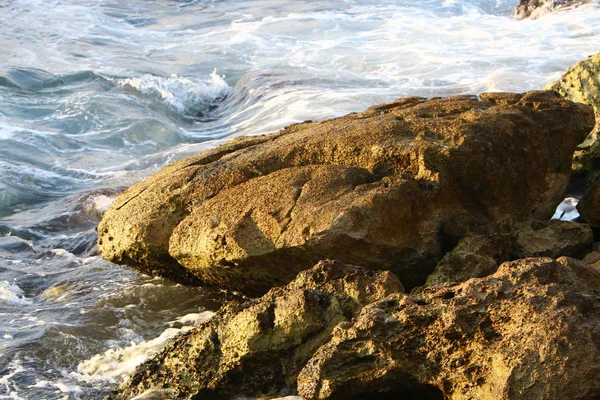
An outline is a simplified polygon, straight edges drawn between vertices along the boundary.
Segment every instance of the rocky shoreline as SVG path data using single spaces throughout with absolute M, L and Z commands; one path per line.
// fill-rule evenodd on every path
M 241 300 L 227 303 L 212 320 L 172 340 L 164 350 L 146 362 L 112 395 L 112 399 L 206 398 L 265 397 L 297 393 L 305 399 L 412 398 L 417 399 L 597 399 L 600 395 L 600 234 L 600 157 L 597 120 L 600 113 L 600 54 L 578 63 L 544 91 L 497 93 L 429 99 L 407 98 L 335 119 L 293 125 L 274 135 L 241 138 L 171 165 L 120 194 L 98 225 L 99 248 L 106 259 L 187 284 L 210 285 L 242 293 Z M 569 194 L 581 198 L 578 221 L 551 220 L 557 206 Z

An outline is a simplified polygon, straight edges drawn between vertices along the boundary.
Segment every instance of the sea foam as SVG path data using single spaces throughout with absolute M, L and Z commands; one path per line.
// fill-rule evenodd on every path
M 28 299 L 25 295 L 23 291 L 18 285 L 9 283 L 8 281 L 0 281 L 0 304 L 3 303 L 22 305 L 28 305 L 32 303 L 31 299 Z
M 126 88 L 131 88 L 145 95 L 156 97 L 162 100 L 179 113 L 190 115 L 196 115 L 204 113 L 230 92 L 231 88 L 225 81 L 224 76 L 219 75 L 214 69 L 208 80 L 202 80 L 194 78 L 182 77 L 174 74 L 167 78 L 147 74 L 137 78 L 117 79 L 118 84 Z
M 214 316 L 214 312 L 206 311 L 205 312 L 188 314 L 175 320 L 159 337 L 138 343 L 133 343 L 129 346 L 112 348 L 101 354 L 95 355 L 89 359 L 80 363 L 77 368 L 79 379 L 86 381 L 107 381 L 113 383 L 119 382 L 129 375 L 134 372 L 135 368 L 149 357 L 159 352 L 167 343 L 171 339 L 177 335 L 188 331 L 199 325 L 208 321 Z

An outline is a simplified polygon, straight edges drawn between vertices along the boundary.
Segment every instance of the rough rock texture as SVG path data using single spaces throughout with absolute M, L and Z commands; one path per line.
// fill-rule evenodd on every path
M 593 268 L 600 272 L 600 252 L 598 251 L 593 251 L 585 256 L 582 261 L 589 265 Z
M 528 18 L 535 19 L 545 14 L 553 11 L 570 7 L 572 7 L 591 2 L 588 0 L 520 0 L 520 1 L 515 8 L 512 15 L 515 18 L 521 19 Z
M 483 93 L 480 100 L 466 96 L 429 100 L 408 98 L 333 120 L 291 126 L 275 135 L 240 139 L 171 165 L 120 195 L 105 215 L 98 228 L 100 248 L 104 257 L 114 262 L 132 265 L 147 273 L 156 274 L 187 283 L 202 281 L 256 295 L 264 293 L 270 288 L 291 281 L 299 271 L 309 268 L 320 259 L 335 259 L 373 269 L 388 269 L 397 274 L 408 288 L 423 283 L 438 261 L 467 234 L 490 235 L 518 221 L 548 220 L 563 197 L 570 177 L 572 153 L 593 126 L 593 112 L 586 106 L 567 101 L 553 92 Z
M 544 223 L 535 221 L 514 226 L 510 230 L 486 235 L 469 234 L 462 238 L 456 247 L 445 255 L 443 259 L 437 264 L 435 270 L 428 276 L 425 287 L 448 282 L 462 282 L 471 278 L 484 277 L 496 271 L 499 265 L 505 261 L 528 257 L 549 257 L 556 258 L 562 256 L 581 258 L 591 251 L 594 238 L 591 225 L 569 221 L 551 220 Z
M 297 279 L 285 287 L 273 289 L 260 299 L 226 307 L 208 323 L 176 339 L 163 351 L 139 367 L 134 375 L 113 395 L 113 399 L 129 398 L 144 393 L 140 398 L 229 399 L 239 396 L 278 395 L 296 387 L 305 399 L 355 399 L 378 398 L 425 399 L 529 399 L 597 399 L 600 393 L 600 272 L 579 260 L 562 257 L 556 260 L 549 258 L 532 258 L 503 264 L 494 274 L 455 285 L 445 284 L 428 287 L 419 293 L 405 294 L 399 281 L 389 272 L 374 272 L 333 262 L 321 262 L 312 269 L 300 273 Z
M 489 235 L 483 235 L 469 234 L 462 238 L 458 244 L 452 251 L 448 252 L 436 266 L 435 270 L 428 276 L 425 287 L 448 282 L 461 282 L 472 278 L 485 276 L 495 272 L 500 264 L 504 261 L 515 258 L 512 255 L 514 251 L 515 233 L 505 233 L 501 232 Z
M 594 238 L 591 226 L 587 224 L 570 221 L 552 220 L 544 224 L 533 224 L 519 229 L 517 236 L 516 248 L 513 254 L 514 258 L 529 257 L 549 257 L 556 258 L 562 256 L 567 256 L 577 258 L 581 258 L 591 251 Z
M 441 285 L 429 288 L 418 296 L 399 293 L 365 307 L 353 323 L 340 324 L 334 331 L 331 340 L 319 349 L 298 376 L 298 393 L 306 399 L 348 399 L 371 398 L 384 394 L 398 398 L 407 393 L 418 399 L 428 399 L 597 399 L 600 394 L 600 304 L 600 273 L 582 262 L 566 258 L 554 259 L 542 258 L 522 260 L 503 264 L 495 274 L 481 279 L 473 279 L 456 286 Z
M 300 273 L 296 279 L 286 287 L 273 289 L 261 298 L 239 306 L 229 306 L 220 311 L 219 315 L 191 333 L 180 336 L 170 343 L 165 350 L 141 366 L 131 378 L 113 398 L 128 398 L 143 393 L 149 398 L 192 398 L 213 398 L 220 396 L 229 399 L 234 397 L 277 393 L 282 389 L 295 387 L 296 375 L 320 345 L 327 341 L 334 327 L 357 316 L 363 306 L 404 289 L 396 277 L 388 272 L 374 272 L 330 261 L 320 263 L 312 269 Z
M 600 121 L 600 53 L 579 62 L 567 70 L 559 80 L 546 86 L 546 90 L 556 90 L 563 96 L 569 100 L 590 105 L 594 109 L 597 121 Z M 580 174 L 587 173 L 593 170 L 598 170 L 600 166 L 600 122 L 594 128 L 583 143 L 578 146 L 578 150 L 575 153 L 573 166 L 574 170 Z M 592 174 L 596 178 L 598 174 Z

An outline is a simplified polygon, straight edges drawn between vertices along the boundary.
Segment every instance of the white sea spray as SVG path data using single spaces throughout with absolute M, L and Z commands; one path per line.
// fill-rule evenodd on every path
M 28 299 L 22 289 L 18 285 L 9 283 L 8 281 L 0 281 L 0 303 L 4 302 L 5 303 L 15 305 L 28 305 L 32 303 L 31 299 Z
M 126 347 L 119 346 L 109 349 L 103 353 L 95 355 L 89 359 L 82 362 L 77 366 L 78 377 L 82 380 L 87 381 L 101 381 L 118 382 L 123 380 L 127 376 L 134 372 L 135 368 L 149 357 L 158 352 L 165 346 L 170 339 L 181 333 L 186 332 L 203 323 L 211 319 L 215 315 L 212 312 L 206 311 L 201 313 L 188 314 L 179 318 L 159 336 L 151 340 L 134 343 Z
M 226 82 L 223 76 L 219 75 L 214 69 L 209 80 L 203 80 L 187 77 L 182 77 L 174 74 L 167 78 L 147 74 L 137 78 L 129 78 L 117 80 L 118 84 L 126 88 L 132 88 L 146 95 L 153 96 L 159 98 L 181 114 L 197 114 L 207 111 L 211 105 L 228 94 L 231 88 Z

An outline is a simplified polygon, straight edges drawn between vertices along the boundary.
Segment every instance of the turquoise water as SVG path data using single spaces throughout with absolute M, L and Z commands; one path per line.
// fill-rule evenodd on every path
M 95 245 L 95 227 L 102 213 L 119 191 L 172 161 L 214 146 L 235 136 L 271 133 L 291 123 L 338 116 L 407 95 L 437 96 L 488 91 L 522 91 L 539 88 L 556 78 L 571 64 L 600 50 L 600 10 L 596 2 L 574 10 L 547 15 L 535 21 L 510 19 L 510 13 L 517 1 L 452 0 L 404 1 L 198 1 L 136 0 L 125 2 L 15 0 L 0 2 L 0 182 L 0 399 L 99 399 L 138 361 L 159 347 L 162 339 L 202 320 L 222 302 L 222 292 L 183 287 L 102 261 Z

